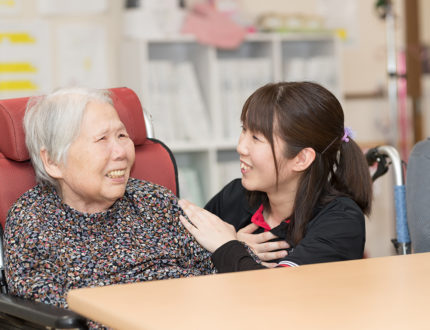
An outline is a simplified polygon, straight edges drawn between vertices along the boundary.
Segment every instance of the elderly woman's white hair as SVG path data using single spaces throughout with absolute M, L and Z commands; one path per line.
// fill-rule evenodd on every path
M 51 184 L 58 189 L 58 184 L 56 180 L 49 175 L 46 171 L 39 152 L 45 148 L 51 160 L 57 163 L 65 163 L 67 160 L 67 154 L 70 146 L 79 134 L 83 116 L 88 103 L 93 101 L 105 103 L 113 104 L 109 90 L 104 90 L 84 88 L 64 88 L 46 96 L 40 96 L 31 98 L 28 102 L 24 118 L 24 126 L 26 137 L 26 143 L 36 175 L 36 182 L 43 184 Z

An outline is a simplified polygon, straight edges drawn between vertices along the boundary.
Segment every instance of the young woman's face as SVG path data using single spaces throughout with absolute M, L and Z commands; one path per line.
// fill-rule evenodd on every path
M 285 146 L 285 142 L 281 140 L 278 136 L 274 135 L 274 145 L 275 153 L 278 164 L 279 177 L 278 178 L 278 190 L 276 184 L 276 170 L 270 142 L 265 138 L 263 134 L 257 132 L 253 132 L 244 127 L 240 136 L 237 151 L 240 156 L 240 162 L 242 177 L 242 184 L 248 191 L 261 191 L 269 194 L 288 189 L 294 175 L 291 166 L 292 161 L 285 158 L 284 154 Z

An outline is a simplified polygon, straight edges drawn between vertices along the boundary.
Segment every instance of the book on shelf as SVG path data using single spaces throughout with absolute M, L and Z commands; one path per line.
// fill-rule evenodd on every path
M 283 80 L 288 81 L 302 81 L 306 79 L 306 63 L 307 59 L 300 57 L 292 57 L 294 58 L 289 58 L 284 61 L 284 65 Z
M 180 193 L 180 197 L 183 199 L 186 199 L 197 205 L 202 207 L 206 201 L 204 199 L 202 186 L 198 174 L 197 169 L 187 166 L 178 167 L 178 177 Z
M 219 189 L 220 189 L 233 180 L 237 178 L 241 178 L 240 165 L 240 164 L 239 160 L 231 160 L 227 161 L 223 161 L 218 163 L 219 169 Z
M 239 109 L 241 109 L 241 103 L 239 91 L 239 80 L 236 73 L 236 68 L 237 60 L 226 59 L 219 62 L 220 84 L 221 107 L 223 123 L 223 135 L 226 139 L 230 139 L 233 131 L 232 127 L 236 124 L 238 130 L 239 130 L 240 120 L 240 114 Z
M 210 135 L 208 116 L 206 108 L 199 86 L 195 70 L 191 62 L 184 61 L 176 64 L 174 73 L 175 81 L 175 106 L 178 117 L 177 119 L 179 124 L 184 127 L 183 136 L 184 140 L 196 141 L 207 140 L 209 139 Z
M 170 76 L 172 70 L 170 61 L 151 61 L 148 70 L 148 84 L 149 92 L 147 96 L 147 110 L 151 115 L 154 131 L 154 136 L 162 141 L 169 142 L 175 140 L 175 122 L 171 107 L 171 101 L 169 96 L 172 92 L 172 82 L 165 78 Z
M 305 58 L 296 57 L 285 60 L 284 65 L 284 81 L 312 81 L 320 84 L 333 92 L 336 80 L 336 69 L 334 60 L 330 57 L 326 56 L 314 56 Z
M 209 139 L 210 134 L 208 116 L 205 103 L 201 93 L 194 68 L 191 62 L 180 62 L 176 63 L 171 61 L 157 60 L 149 63 L 149 82 L 148 109 L 152 115 L 155 135 L 156 137 L 168 142 L 175 141 L 199 141 L 203 139 Z

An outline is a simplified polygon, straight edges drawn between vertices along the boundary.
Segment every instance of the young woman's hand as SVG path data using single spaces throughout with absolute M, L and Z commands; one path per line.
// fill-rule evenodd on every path
M 268 261 L 278 259 L 285 257 L 289 253 L 285 250 L 291 246 L 284 240 L 269 242 L 269 241 L 278 237 L 269 231 L 258 234 L 253 234 L 253 232 L 259 228 L 255 223 L 251 223 L 251 224 L 241 229 L 237 233 L 237 239 L 247 244 L 262 261 Z M 270 267 L 268 263 L 265 265 Z
M 185 227 L 196 239 L 200 245 L 212 253 L 218 248 L 229 241 L 237 239 L 235 228 L 210 212 L 195 205 L 185 200 L 180 200 L 179 204 L 182 208 L 189 219 L 189 221 L 183 216 L 179 217 L 181 222 Z

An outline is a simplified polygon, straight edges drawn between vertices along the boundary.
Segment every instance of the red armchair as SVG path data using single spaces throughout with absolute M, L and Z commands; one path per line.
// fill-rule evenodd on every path
M 8 210 L 18 198 L 22 194 L 36 184 L 34 172 L 25 143 L 25 136 L 22 124 L 28 98 L 0 99 L 0 239 L 2 243 L 2 227 L 4 226 Z M 176 163 L 171 152 L 163 143 L 148 136 L 147 132 L 152 132 L 147 124 L 151 121 L 145 119 L 142 107 L 137 96 L 130 88 L 110 88 L 114 105 L 130 136 L 135 145 L 136 155 L 135 163 L 131 173 L 132 177 L 149 181 L 162 185 L 170 189 L 174 194 L 179 195 Z M 8 322 L 13 326 L 24 326 L 30 324 L 59 328 L 86 328 L 85 320 L 73 312 L 44 304 L 8 296 L 4 272 L 2 244 L 0 244 L 0 323 Z

